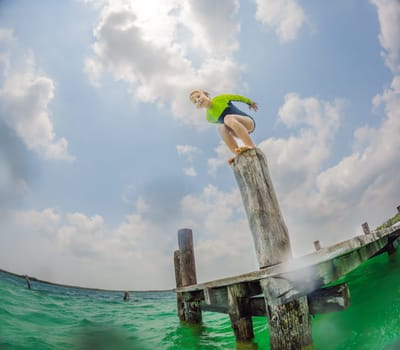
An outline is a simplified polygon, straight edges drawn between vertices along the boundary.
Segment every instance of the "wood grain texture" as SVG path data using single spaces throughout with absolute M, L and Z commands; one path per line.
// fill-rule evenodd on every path
M 232 168 L 241 193 L 243 202 L 247 215 L 255 247 L 257 257 L 260 268 L 277 264 L 288 260 L 292 257 L 290 242 L 287 228 L 282 215 L 268 168 L 266 158 L 260 149 L 252 149 L 242 153 L 237 156 L 232 164 Z

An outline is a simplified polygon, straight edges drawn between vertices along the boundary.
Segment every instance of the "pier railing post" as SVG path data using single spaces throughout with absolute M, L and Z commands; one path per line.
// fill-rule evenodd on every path
M 364 234 L 366 234 L 366 235 L 371 233 L 369 226 L 367 222 L 366 222 L 361 225 L 363 230 Z
M 251 149 L 236 156 L 232 166 L 241 194 L 255 246 L 259 267 L 262 268 L 287 261 L 292 258 L 290 242 L 287 228 L 282 215 L 269 172 L 265 155 L 258 149 Z M 266 302 L 266 306 L 269 322 L 271 350 L 284 349 L 312 349 L 311 322 L 307 298 L 303 297 L 285 304 L 280 304 L 271 292 L 272 288 L 276 290 L 276 281 L 265 279 L 260 281 Z
M 192 230 L 186 228 L 178 231 L 178 240 L 179 250 L 174 253 L 175 272 L 177 288 L 184 287 L 196 284 L 197 282 L 193 244 L 193 237 Z M 187 292 L 185 293 L 177 293 L 177 298 L 178 314 L 181 321 L 193 324 L 201 323 L 202 319 L 200 304 L 200 300 L 196 292 Z

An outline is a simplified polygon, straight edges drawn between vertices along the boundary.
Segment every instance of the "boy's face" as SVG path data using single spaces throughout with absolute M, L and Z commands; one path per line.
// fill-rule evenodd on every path
M 190 96 L 190 100 L 195 104 L 197 108 L 205 108 L 210 106 L 211 100 L 203 91 L 197 90 L 196 89 Z

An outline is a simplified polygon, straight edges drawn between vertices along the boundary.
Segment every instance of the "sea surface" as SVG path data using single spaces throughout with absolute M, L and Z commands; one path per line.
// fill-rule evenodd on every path
M 123 292 L 109 292 L 57 286 L 31 281 L 32 290 L 28 290 L 25 279 L 0 271 L 0 350 L 29 349 L 35 350 L 48 349 L 89 349 L 98 350 L 107 349 L 166 350 L 189 349 L 259 349 L 269 349 L 269 343 L 267 321 L 265 317 L 253 317 L 255 336 L 253 344 L 236 344 L 227 314 L 203 312 L 203 325 L 194 327 L 189 327 L 179 323 L 176 313 L 176 301 L 174 292 L 130 292 L 130 301 L 123 302 Z M 348 283 L 351 295 L 351 305 L 347 310 L 313 317 L 313 328 L 314 348 L 323 350 L 338 349 L 389 350 L 400 349 L 400 252 L 388 259 L 387 254 L 383 254 L 368 261 L 340 281 Z

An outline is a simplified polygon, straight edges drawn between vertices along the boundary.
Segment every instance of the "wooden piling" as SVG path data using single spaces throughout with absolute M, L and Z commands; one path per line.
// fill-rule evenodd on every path
M 395 256 L 398 250 L 399 243 L 399 238 L 395 239 L 390 239 L 387 246 L 387 251 L 389 258 L 393 259 L 397 259 L 396 258 Z
M 307 299 L 306 296 L 285 304 L 268 304 L 267 312 L 269 321 L 270 339 L 270 349 L 301 350 L 309 350 L 313 349 L 313 344 L 311 332 L 311 318 L 309 315 L 309 309 Z
M 180 252 L 180 261 L 181 271 L 182 285 L 185 286 L 193 285 L 197 283 L 195 260 L 193 246 L 193 234 L 191 229 L 185 228 L 178 231 L 178 244 Z
M 245 284 L 236 284 L 234 285 L 228 286 L 228 313 L 230 317 L 232 327 L 237 341 L 244 342 L 249 341 L 254 338 L 253 326 L 251 317 L 243 315 L 245 306 L 242 302 L 247 296 L 248 292 Z
M 400 238 L 400 228 L 396 225 L 371 232 L 367 235 L 361 235 L 325 248 L 320 252 L 315 252 L 302 257 L 295 258 L 291 261 L 239 275 L 203 283 L 190 285 L 185 287 L 177 287 L 176 291 L 177 295 L 182 295 L 183 320 L 191 320 L 191 314 L 200 313 L 200 306 L 203 311 L 219 312 L 230 315 L 232 327 L 238 340 L 237 348 L 253 348 L 254 343 L 246 341 L 252 338 L 251 316 L 268 316 L 271 337 L 271 349 L 312 349 L 311 326 L 309 314 L 313 315 L 344 310 L 350 306 L 350 298 L 349 287 L 345 284 L 333 284 L 367 260 L 385 252 L 392 253 L 397 250 Z M 181 285 L 181 252 L 177 251 L 174 258 L 177 276 L 177 286 Z M 391 259 L 395 255 L 389 255 Z
M 316 251 L 320 250 L 321 248 L 320 242 L 321 241 L 318 240 L 314 241 L 314 246 Z
M 283 219 L 267 165 L 265 156 L 260 149 L 251 149 L 240 154 L 236 157 L 232 165 L 236 180 L 240 189 L 243 202 L 247 215 L 251 232 L 253 237 L 258 261 L 260 268 L 269 266 L 284 262 L 290 259 L 292 255 L 289 237 L 286 225 Z
M 193 238 L 192 229 L 184 229 L 178 230 L 178 239 L 179 251 L 175 252 L 174 257 L 175 271 L 177 288 L 195 285 L 197 282 L 193 244 Z M 193 324 L 201 323 L 202 319 L 200 304 L 200 298 L 198 293 L 190 292 L 185 293 L 177 293 L 178 314 L 181 321 Z
M 269 172 L 266 158 L 262 151 L 256 148 L 244 152 L 236 156 L 232 166 L 241 194 L 255 246 L 259 267 L 262 268 L 291 260 L 292 256 L 288 231 L 282 215 Z M 288 283 L 267 278 L 259 281 L 264 294 L 269 322 L 270 338 L 270 345 L 272 350 L 289 349 L 312 349 L 311 320 L 308 304 L 306 297 L 301 297 L 288 303 L 281 304 L 278 299 L 277 289 L 288 290 Z
M 183 287 L 182 282 L 181 266 L 180 257 L 180 252 L 181 251 L 177 250 L 174 253 L 174 263 L 175 269 L 176 287 L 178 288 Z M 180 291 L 177 294 L 177 308 L 178 314 L 180 321 L 185 321 L 184 314 L 184 310 L 183 295 Z
M 361 225 L 363 230 L 364 234 L 370 234 L 371 232 L 369 226 L 367 222 L 366 222 Z

